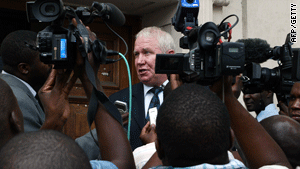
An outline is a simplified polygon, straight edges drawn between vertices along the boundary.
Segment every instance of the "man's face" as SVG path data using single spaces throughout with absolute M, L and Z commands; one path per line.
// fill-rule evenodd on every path
M 31 66 L 31 70 L 30 75 L 31 81 L 37 85 L 42 86 L 44 84 L 48 77 L 51 71 L 51 66 L 53 65 L 44 64 L 44 63 L 40 61 L 39 57 L 37 57 L 34 62 Z
M 291 90 L 290 97 L 289 105 L 288 106 L 289 116 L 300 123 L 300 84 L 299 82 L 295 82 Z
M 166 79 L 167 81 L 167 76 L 164 74 L 155 74 L 155 68 L 156 54 L 161 54 L 162 52 L 158 46 L 158 40 L 155 38 L 149 37 L 151 38 L 145 38 L 140 36 L 136 39 L 135 44 L 134 50 L 135 62 L 135 66 L 139 80 L 144 84 L 151 86 L 158 86 L 162 84 Z
M 243 99 L 248 111 L 259 111 L 261 107 L 260 105 L 261 95 L 260 93 L 255 93 L 253 94 L 244 94 Z

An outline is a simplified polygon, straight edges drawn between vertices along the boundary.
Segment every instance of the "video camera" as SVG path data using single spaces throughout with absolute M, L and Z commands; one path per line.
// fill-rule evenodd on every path
M 156 54 L 156 64 L 155 71 L 159 74 L 179 74 L 184 82 L 196 82 L 202 85 L 210 85 L 220 77 L 223 75 L 237 75 L 243 72 L 245 58 L 244 43 L 228 42 L 220 43 L 220 39 L 223 35 L 224 39 L 228 39 L 228 32 L 237 24 L 239 19 L 236 15 L 231 15 L 225 18 L 218 26 L 212 22 L 208 22 L 199 27 L 197 18 L 199 10 L 199 0 L 181 0 L 178 5 L 177 11 L 172 19 L 172 25 L 174 26 L 175 30 L 184 34 L 184 36 L 180 38 L 180 47 L 184 49 L 189 49 L 189 53 L 171 54 Z M 238 19 L 235 24 L 231 26 L 228 22 L 223 22 L 228 18 L 234 16 Z
M 64 6 L 62 0 L 38 0 L 34 1 L 26 2 L 26 8 L 28 21 L 50 22 L 52 24 L 43 30 L 38 32 L 36 49 L 40 52 L 40 60 L 46 64 L 54 64 L 54 68 L 71 68 L 74 66 L 76 50 L 78 44 L 79 49 L 83 56 L 92 51 L 94 55 L 102 64 L 106 64 L 106 56 L 115 55 L 119 53 L 105 49 L 105 43 L 98 39 L 92 42 L 89 38 L 89 34 L 84 25 L 93 22 L 95 17 L 99 17 L 108 22 L 121 27 L 125 22 L 125 17 L 121 11 L 115 6 L 109 3 L 102 3 L 94 2 L 90 8 L 84 7 L 78 7 L 76 10 L 68 6 Z M 68 28 L 64 28 L 63 26 L 65 18 L 68 18 L 70 23 Z M 71 22 L 71 19 L 75 18 L 78 24 L 76 28 Z M 84 43 L 80 41 L 82 36 Z M 80 21 L 84 22 L 83 25 Z
M 266 51 L 261 53 L 263 58 L 277 60 L 279 65 L 279 66 L 272 69 L 267 68 L 263 67 L 263 68 L 257 63 L 252 62 L 248 64 L 246 64 L 244 73 L 243 74 L 243 92 L 246 94 L 260 93 L 264 90 L 271 90 L 276 94 L 278 101 L 284 101 L 287 105 L 291 89 L 295 81 L 300 81 L 300 48 L 292 49 L 290 39 L 290 34 L 288 34 L 286 38 L 285 44 L 281 46 L 275 46 L 273 49 L 265 50 Z

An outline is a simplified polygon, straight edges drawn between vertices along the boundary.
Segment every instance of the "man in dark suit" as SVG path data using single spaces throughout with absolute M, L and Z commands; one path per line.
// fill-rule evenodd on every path
M 25 41 L 30 44 L 35 46 L 35 42 L 37 34 L 35 32 L 24 30 L 20 30 L 11 33 L 6 36 L 2 43 L 1 48 L 1 54 L 3 62 L 3 70 L 0 76 L 12 89 L 18 101 L 20 107 L 23 114 L 24 120 L 24 126 L 25 132 L 30 131 L 35 131 L 41 129 L 48 129 L 49 125 L 45 121 L 45 114 L 43 110 L 39 104 L 37 99 L 35 98 L 38 91 L 45 82 L 51 70 L 50 66 L 43 63 L 39 60 L 39 53 L 33 50 L 26 46 Z
M 147 27 L 142 30 L 136 35 L 136 39 L 134 48 L 135 64 L 136 71 L 140 82 L 132 86 L 132 115 L 130 133 L 130 143 L 133 150 L 138 147 L 149 142 L 146 140 L 142 141 L 139 137 L 142 129 L 145 125 L 148 119 L 148 111 L 151 106 L 153 96 L 158 95 L 160 105 L 163 101 L 163 94 L 162 90 L 168 83 L 168 79 L 166 74 L 155 74 L 155 68 L 156 54 L 174 54 L 174 50 L 175 46 L 174 41 L 170 34 L 157 27 Z M 127 88 L 113 94 L 109 97 L 112 102 L 114 102 L 117 100 L 125 102 L 129 105 L 129 89 Z M 127 123 L 128 113 L 123 115 L 123 120 L 124 128 L 127 129 L 128 127 Z M 156 93 L 151 91 L 156 87 L 157 88 L 162 87 L 162 89 L 158 89 Z M 154 107 L 159 108 L 159 105 Z
M 26 30 L 20 30 L 13 32 L 6 36 L 1 45 L 1 54 L 3 62 L 3 70 L 0 76 L 11 88 L 16 97 L 24 118 L 24 132 L 35 131 L 42 129 L 55 129 L 61 130 L 66 121 L 68 116 L 64 116 L 60 119 L 52 118 L 54 114 L 47 114 L 47 108 L 41 106 L 36 98 L 37 93 L 44 84 L 51 70 L 51 66 L 41 62 L 39 58 L 39 52 L 29 48 L 25 43 L 25 41 L 32 46 L 36 46 L 36 41 L 37 33 Z M 89 159 L 96 159 L 99 154 L 99 150 L 98 146 L 95 146 L 92 152 L 86 145 L 95 144 L 92 140 L 84 139 L 90 135 L 81 136 L 81 141 L 77 142 L 84 150 L 88 155 Z M 49 100 L 45 100 L 45 102 L 55 102 L 55 100 Z M 66 103 L 64 108 L 67 108 L 68 104 Z M 59 116 L 58 112 L 55 116 Z M 93 134 L 96 135 L 96 130 Z

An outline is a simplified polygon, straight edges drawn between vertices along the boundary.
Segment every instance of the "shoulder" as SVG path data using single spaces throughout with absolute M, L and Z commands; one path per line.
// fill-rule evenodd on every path
M 34 105 L 33 99 L 28 95 L 31 93 L 29 93 L 22 88 L 21 88 L 17 86 L 10 86 L 15 96 L 16 97 L 20 107 L 21 105 L 22 107 L 22 103 L 30 104 L 31 101 Z
M 21 81 L 14 77 L 9 75 L 2 74 L 0 77 L 8 84 L 13 91 L 15 95 L 23 95 L 25 94 L 26 96 L 26 92 L 30 92 L 28 88 L 27 89 L 26 85 L 21 82 Z
M 129 95 L 129 88 L 124 88 L 126 89 L 123 89 L 115 93 L 110 96 L 109 95 L 109 99 L 113 101 L 125 97 Z M 139 92 L 137 91 L 143 91 L 143 85 L 140 81 L 139 83 L 132 85 L 132 93 L 134 94 Z
M 116 165 L 111 162 L 107 161 L 99 160 L 91 160 L 90 163 L 92 167 L 92 169 L 118 169 Z

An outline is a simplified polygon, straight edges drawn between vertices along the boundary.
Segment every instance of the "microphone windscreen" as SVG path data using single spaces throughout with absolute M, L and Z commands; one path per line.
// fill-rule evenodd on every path
M 245 47 L 245 64 L 247 64 L 253 62 L 258 63 L 262 63 L 269 59 L 269 55 L 267 55 L 268 51 L 271 49 L 269 44 L 268 44 L 266 40 L 264 40 L 257 38 L 251 38 L 247 39 L 240 39 L 236 41 L 244 43 Z
M 106 21 L 116 26 L 122 26 L 124 25 L 126 20 L 124 14 L 114 5 L 110 3 L 106 3 L 111 9 L 110 15 L 109 19 L 106 19 Z

